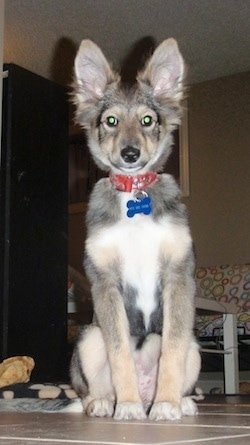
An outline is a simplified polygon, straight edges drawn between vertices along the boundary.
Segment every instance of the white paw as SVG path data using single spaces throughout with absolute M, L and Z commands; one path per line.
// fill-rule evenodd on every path
M 162 402 L 160 403 L 153 404 L 149 414 L 149 419 L 152 420 L 158 421 L 159 420 L 177 420 L 181 418 L 182 416 L 181 406 L 177 403 Z
M 186 416 L 193 416 L 198 414 L 198 410 L 196 404 L 192 399 L 191 397 L 183 397 L 181 403 L 181 410 L 183 415 Z
M 121 403 L 118 403 L 116 406 L 114 417 L 115 420 L 130 420 L 134 419 L 139 420 L 146 419 L 146 415 L 142 404 L 140 403 L 125 402 Z
M 88 416 L 95 417 L 111 417 L 113 416 L 114 408 L 114 404 L 111 400 L 103 398 L 104 399 L 94 399 L 87 405 L 86 409 L 86 413 Z

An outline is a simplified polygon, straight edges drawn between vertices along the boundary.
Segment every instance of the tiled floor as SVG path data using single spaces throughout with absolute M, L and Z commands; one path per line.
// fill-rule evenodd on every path
M 0 444 L 13 445 L 41 445 L 45 443 L 49 445 L 80 444 L 102 445 L 115 444 L 159 444 L 163 445 L 172 444 L 223 445 L 250 445 L 250 404 L 243 403 L 235 398 L 235 402 L 221 403 L 215 400 L 208 403 L 204 402 L 199 406 L 199 415 L 195 417 L 185 417 L 181 421 L 167 422 L 134 421 L 120 422 L 109 419 L 93 419 L 77 414 L 64 414 L 16 413 L 1 413 L 0 420 Z

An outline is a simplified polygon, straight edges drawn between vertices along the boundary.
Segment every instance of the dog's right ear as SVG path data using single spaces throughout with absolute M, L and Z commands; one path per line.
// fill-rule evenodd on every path
M 87 39 L 82 41 L 77 54 L 74 67 L 75 75 L 74 89 L 75 91 L 75 102 L 79 104 L 87 102 L 89 103 L 98 101 L 103 95 L 108 85 L 116 80 L 116 76 L 111 69 L 104 55 L 98 46 L 90 40 Z

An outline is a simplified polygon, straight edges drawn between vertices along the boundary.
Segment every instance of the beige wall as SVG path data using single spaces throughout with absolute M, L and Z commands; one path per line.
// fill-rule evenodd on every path
M 185 199 L 189 212 L 191 229 L 193 236 L 196 250 L 198 266 L 233 263 L 250 262 L 250 72 L 197 84 L 191 88 L 189 99 L 189 137 L 190 159 L 190 197 Z M 70 241 L 69 256 L 70 264 L 80 270 L 81 266 L 84 234 L 82 225 L 84 216 L 80 214 L 72 214 L 69 219 L 69 237 Z
M 185 199 L 189 211 L 191 228 L 196 248 L 198 265 L 206 265 L 225 264 L 233 262 L 250 262 L 250 72 L 249 72 L 197 84 L 191 88 L 189 100 L 189 136 L 190 158 L 190 184 L 191 192 L 190 197 Z

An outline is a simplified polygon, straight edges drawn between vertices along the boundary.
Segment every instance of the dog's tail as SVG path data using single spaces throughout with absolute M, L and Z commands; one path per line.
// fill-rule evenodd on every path
M 68 399 L 39 399 L 22 398 L 18 399 L 0 399 L 0 412 L 52 412 L 79 413 L 83 413 L 83 407 L 80 398 Z

